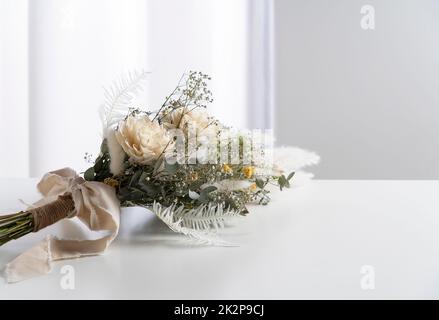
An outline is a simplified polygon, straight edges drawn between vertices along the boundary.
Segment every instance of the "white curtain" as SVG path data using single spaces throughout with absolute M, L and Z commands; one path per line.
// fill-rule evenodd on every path
M 27 0 L 0 0 L 0 176 L 20 176 L 24 177 L 29 175 L 29 139 L 28 94 L 28 80 L 27 82 L 28 71 L 27 12 Z
M 137 103 L 143 107 L 152 108 L 160 103 L 173 87 L 183 72 L 190 70 L 199 70 L 213 75 L 212 88 L 215 100 L 210 110 L 222 120 L 237 127 L 271 127 L 271 27 L 271 0 L 4 0 L 0 0 L 0 171 L 0 177 L 17 177 L 38 176 L 50 170 L 70 166 L 80 171 L 89 166 L 83 159 L 85 152 L 96 154 L 100 141 L 100 126 L 97 110 L 103 98 L 102 86 L 106 86 L 121 73 L 137 68 L 151 71 L 145 92 Z

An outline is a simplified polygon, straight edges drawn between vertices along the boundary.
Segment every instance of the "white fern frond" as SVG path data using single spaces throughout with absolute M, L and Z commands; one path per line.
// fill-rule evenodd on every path
M 214 232 L 199 229 L 199 230 L 183 226 L 181 217 L 176 219 L 176 216 L 181 216 L 184 211 L 189 211 L 182 206 L 178 206 L 174 205 L 167 207 L 162 206 L 160 203 L 155 202 L 152 207 L 152 211 L 156 214 L 158 218 L 162 220 L 169 228 L 175 232 L 183 234 L 187 236 L 194 241 L 199 244 L 211 245 L 220 246 L 237 246 L 218 237 L 218 235 Z
M 241 217 L 239 211 L 234 210 L 230 209 L 226 209 L 221 205 L 206 204 L 191 210 L 180 210 L 174 213 L 174 219 L 181 220 L 183 228 L 185 227 L 197 230 L 202 230 L 207 231 L 207 230 L 223 228 L 226 221 L 232 218 Z
M 314 152 L 306 150 L 296 147 L 284 146 L 274 148 L 273 152 L 274 162 L 275 167 L 287 173 L 297 171 L 309 166 L 318 164 L 320 161 L 320 156 Z
M 132 101 L 141 91 L 143 89 L 142 84 L 149 72 L 143 71 L 133 71 L 121 76 L 116 80 L 113 83 L 109 88 L 104 88 L 105 101 L 100 108 L 100 117 L 102 122 L 105 138 L 109 129 L 110 129 L 127 115 L 127 111 Z

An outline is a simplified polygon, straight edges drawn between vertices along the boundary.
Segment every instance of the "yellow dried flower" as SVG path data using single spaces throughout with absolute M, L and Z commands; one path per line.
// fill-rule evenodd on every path
M 225 164 L 222 166 L 222 170 L 226 173 L 233 173 L 233 170 L 229 165 Z
M 191 181 L 195 181 L 198 180 L 198 173 L 196 172 L 192 172 L 194 173 L 191 173 L 189 177 Z
M 252 191 L 254 191 L 257 187 L 256 183 L 252 183 L 254 184 L 250 185 L 249 189 Z
M 254 167 L 252 166 L 247 166 L 242 168 L 242 172 L 246 178 L 251 178 L 253 176 L 254 172 Z
M 116 180 L 112 178 L 106 178 L 105 180 L 104 178 L 104 183 L 114 188 L 116 188 L 119 184 L 120 183 Z

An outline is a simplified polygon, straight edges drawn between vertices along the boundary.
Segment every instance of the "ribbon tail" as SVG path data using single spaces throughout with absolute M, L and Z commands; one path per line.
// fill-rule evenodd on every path
M 8 283 L 13 283 L 18 282 L 35 277 L 45 275 L 52 271 L 52 261 L 78 258 L 86 256 L 99 255 L 105 251 L 114 238 L 114 234 L 108 236 L 95 240 L 62 240 L 49 235 L 37 245 L 29 249 L 7 264 L 5 270 L 5 278 Z
M 50 247 L 51 247 L 52 236 L 48 236 L 37 245 L 29 249 L 7 264 L 5 270 L 5 278 L 8 283 L 13 283 L 49 273 L 52 268 L 51 262 L 52 260 Z

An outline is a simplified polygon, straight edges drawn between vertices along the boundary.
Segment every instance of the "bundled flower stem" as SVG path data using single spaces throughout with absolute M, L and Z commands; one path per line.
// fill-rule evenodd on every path
M 61 220 L 68 217 L 71 212 L 75 209 L 73 200 L 70 194 L 65 194 L 67 195 L 59 196 L 57 200 L 43 206 L 34 208 L 14 214 L 0 216 L 0 246 L 12 240 L 17 239 L 31 232 L 36 232 Z
M 32 214 L 29 212 L 18 212 L 20 213 L 5 215 L 0 217 L 0 245 L 4 244 L 11 240 L 17 239 L 33 231 L 34 228 L 33 225 L 34 224 Z

